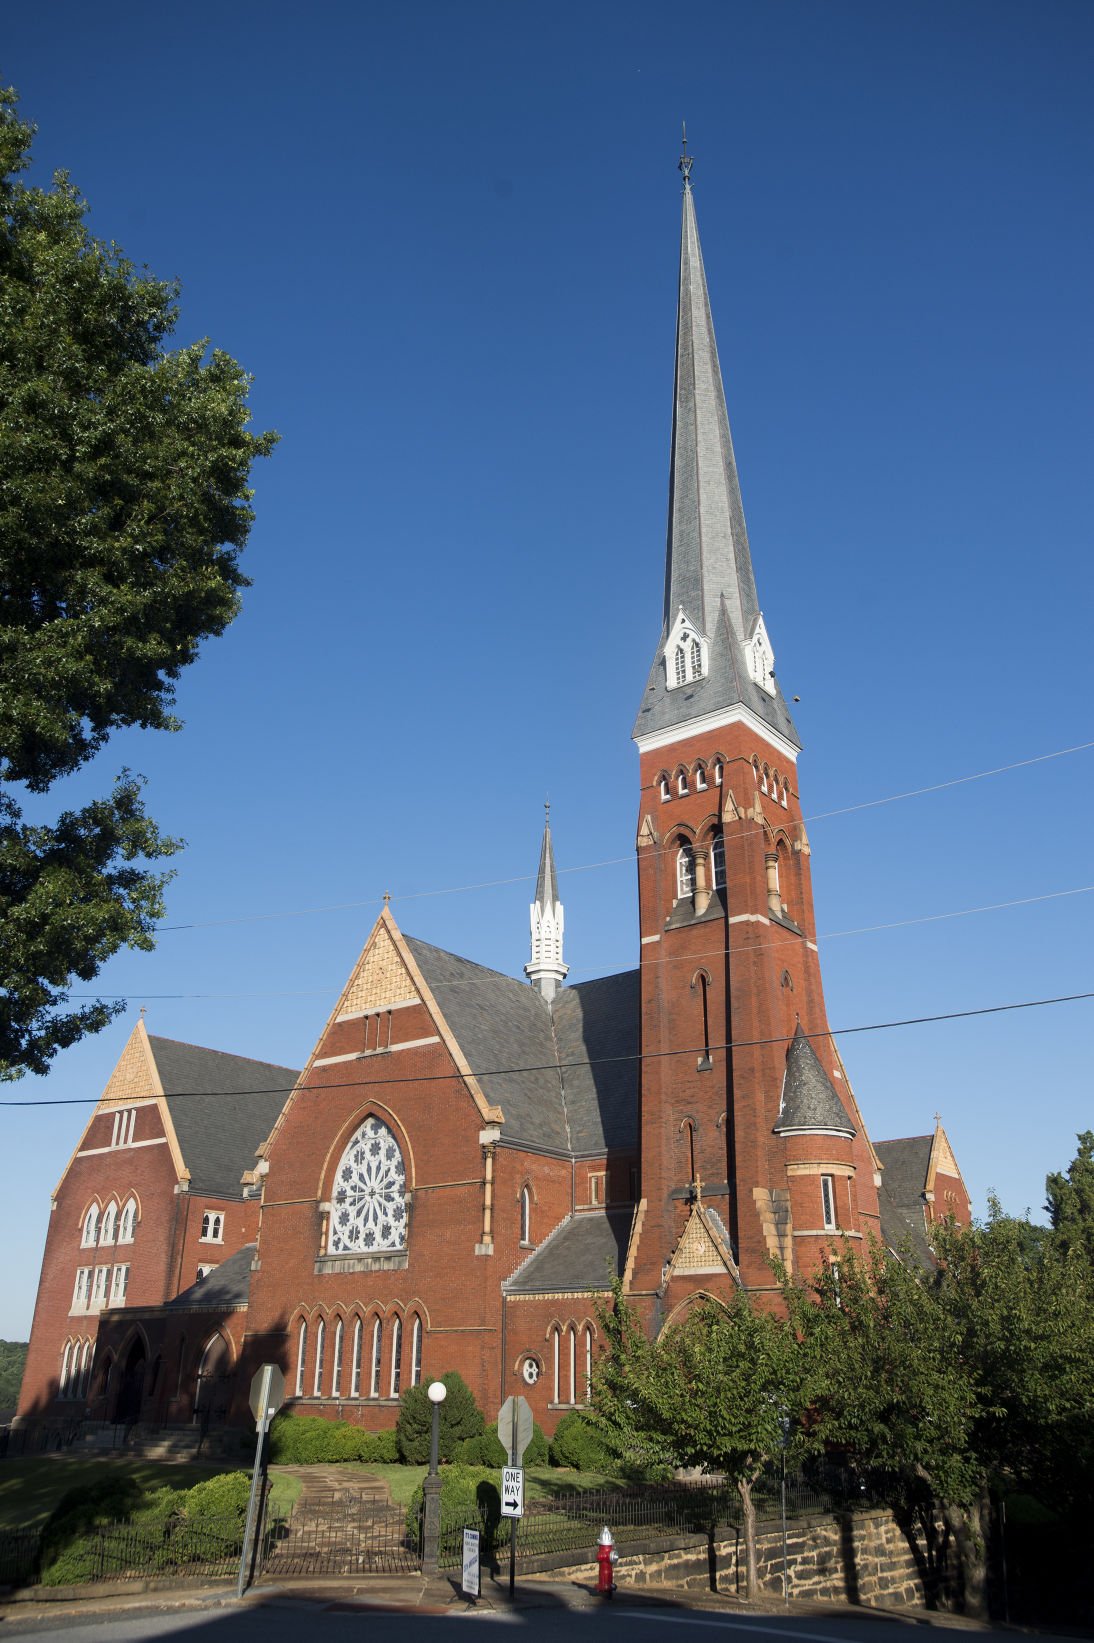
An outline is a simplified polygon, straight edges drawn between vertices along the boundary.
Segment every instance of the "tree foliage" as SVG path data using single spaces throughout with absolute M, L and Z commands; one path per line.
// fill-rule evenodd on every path
M 237 563 L 253 519 L 248 481 L 252 461 L 271 450 L 275 436 L 248 432 L 248 379 L 232 358 L 200 341 L 170 352 L 166 346 L 178 322 L 178 288 L 135 269 L 116 246 L 95 240 L 87 228 L 85 203 L 64 172 L 46 189 L 24 182 L 33 130 L 18 118 L 14 92 L 0 92 L 0 780 L 10 786 L 0 807 L 0 911 L 7 929 L 0 964 L 0 1067 L 41 1072 L 56 1050 L 103 1026 L 120 1007 L 104 1002 L 64 1013 L 71 979 L 88 980 L 123 945 L 150 946 L 167 876 L 143 867 L 178 848 L 145 816 L 138 782 L 123 775 L 110 796 L 49 824 L 25 822 L 11 784 L 39 794 L 89 760 L 119 726 L 175 729 L 174 683 L 207 638 L 221 633 L 236 613 L 246 580 Z
M 28 1348 L 28 1343 L 22 1342 L 0 1341 L 0 1410 L 13 1411 L 18 1401 Z
M 455 1459 L 458 1445 L 467 1439 L 479 1437 L 484 1431 L 485 1419 L 465 1381 L 456 1371 L 450 1371 L 439 1377 L 447 1389 L 446 1399 L 439 1405 L 439 1458 L 447 1463 Z M 433 1406 L 424 1383 L 410 1388 L 404 1394 L 396 1427 L 400 1458 L 409 1463 L 421 1464 L 429 1462 Z

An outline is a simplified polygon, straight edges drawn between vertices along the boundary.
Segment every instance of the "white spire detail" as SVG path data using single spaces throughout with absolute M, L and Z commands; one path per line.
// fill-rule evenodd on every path
M 524 968 L 530 983 L 537 988 L 547 1003 L 552 1001 L 568 973 L 568 967 L 563 961 L 564 912 L 558 893 L 549 819 L 550 807 L 547 803 L 535 901 L 530 908 L 531 958 Z

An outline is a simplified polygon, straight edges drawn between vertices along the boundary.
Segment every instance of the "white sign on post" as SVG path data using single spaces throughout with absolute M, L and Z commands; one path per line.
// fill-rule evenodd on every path
M 476 1597 L 480 1595 L 480 1531 L 465 1528 L 463 1532 L 462 1588 L 467 1595 Z
M 523 1517 L 524 1472 L 521 1467 L 504 1467 L 502 1473 L 501 1510 L 503 1516 L 518 1518 Z

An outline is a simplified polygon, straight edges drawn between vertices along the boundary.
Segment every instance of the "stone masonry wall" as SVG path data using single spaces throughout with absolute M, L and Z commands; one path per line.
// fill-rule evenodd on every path
M 787 1557 L 790 1597 L 876 1606 L 936 1607 L 945 1595 L 945 1571 L 938 1571 L 922 1537 L 915 1533 L 911 1540 L 889 1512 L 879 1511 L 810 1517 L 787 1524 Z M 738 1530 L 709 1546 L 697 1538 L 689 1547 L 621 1554 L 616 1566 L 616 1579 L 629 1585 L 711 1590 L 744 1597 L 746 1584 L 744 1537 Z M 762 1527 L 757 1534 L 757 1553 L 761 1593 L 767 1597 L 782 1597 L 782 1541 L 780 1525 Z M 595 1563 L 573 1570 L 574 1577 L 596 1581 Z

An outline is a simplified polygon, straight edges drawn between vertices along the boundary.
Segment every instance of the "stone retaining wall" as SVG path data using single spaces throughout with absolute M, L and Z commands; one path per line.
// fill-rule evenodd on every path
M 888 1511 L 880 1510 L 800 1518 L 787 1525 L 787 1566 L 790 1597 L 845 1602 L 867 1606 L 945 1607 L 948 1590 L 944 1535 L 939 1526 L 935 1545 L 929 1548 L 921 1531 L 902 1528 Z M 746 1586 L 745 1552 L 742 1532 L 734 1531 L 710 1544 L 697 1538 L 685 1546 L 636 1548 L 619 1557 L 616 1567 L 616 1579 L 627 1584 L 715 1590 L 744 1597 Z M 765 1596 L 782 1597 L 782 1527 L 766 1525 L 757 1531 L 757 1555 L 760 1589 Z M 592 1563 L 573 1569 L 574 1578 L 596 1580 L 596 1565 Z

